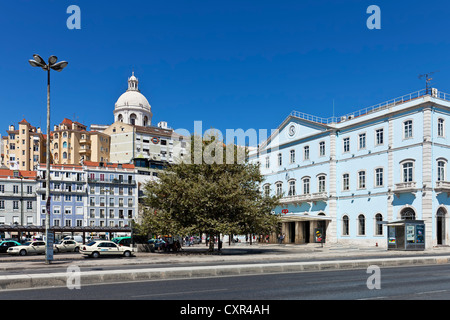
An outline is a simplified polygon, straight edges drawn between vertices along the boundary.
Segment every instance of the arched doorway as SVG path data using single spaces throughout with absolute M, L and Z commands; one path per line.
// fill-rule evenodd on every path
M 436 215 L 436 228 L 437 244 L 440 245 L 445 245 L 446 243 L 446 211 L 444 208 L 440 207 L 437 212 Z
M 407 207 L 402 210 L 400 214 L 402 220 L 416 220 L 416 217 L 414 209 Z

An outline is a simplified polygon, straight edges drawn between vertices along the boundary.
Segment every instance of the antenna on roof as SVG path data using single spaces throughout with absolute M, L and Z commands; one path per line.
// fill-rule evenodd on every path
M 420 75 L 419 74 L 419 79 L 425 78 L 426 82 L 426 95 L 428 95 L 430 91 L 431 80 L 433 80 L 434 79 L 430 77 L 431 75 L 440 71 L 436 71 L 428 73 Z

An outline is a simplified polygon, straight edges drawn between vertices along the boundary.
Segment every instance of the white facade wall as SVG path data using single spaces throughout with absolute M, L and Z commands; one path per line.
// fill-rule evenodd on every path
M 288 117 L 279 128 L 279 133 L 273 136 L 250 156 L 251 161 L 259 161 L 266 180 L 262 186 L 263 192 L 269 185 L 272 194 L 276 193 L 276 184 L 281 183 L 284 194 L 281 205 L 273 210 L 287 221 L 317 221 L 318 217 L 325 217 L 326 224 L 327 242 L 387 246 L 386 227 L 380 227 L 376 220 L 377 215 L 383 221 L 400 221 L 405 210 L 412 209 L 417 220 L 424 220 L 426 225 L 426 246 L 450 243 L 448 218 L 450 206 L 450 180 L 447 164 L 450 159 L 449 127 L 450 119 L 450 102 L 424 95 L 423 97 L 344 121 L 324 124 L 293 116 Z M 326 176 L 326 198 L 318 194 L 318 176 Z M 404 183 L 404 163 L 412 163 L 412 180 Z M 445 162 L 445 177 L 438 183 L 438 161 Z M 301 183 L 306 176 L 310 178 L 310 195 L 305 195 Z M 289 196 L 289 181 L 295 181 L 295 196 Z M 438 224 L 436 214 L 440 208 L 446 217 Z M 377 169 L 383 169 L 382 184 L 377 184 Z M 295 150 L 296 156 L 294 164 L 289 162 L 290 150 Z M 321 156 L 319 152 L 321 142 L 325 142 L 325 155 Z M 304 146 L 309 146 L 309 159 L 304 159 Z M 438 119 L 442 119 L 444 123 L 438 135 Z M 359 186 L 360 172 L 364 177 L 364 186 Z M 365 133 L 365 144 L 360 144 L 361 136 Z M 292 125 L 296 134 L 288 135 Z M 278 154 L 282 155 L 282 166 L 278 162 Z M 266 158 L 270 159 L 270 166 L 266 169 Z M 382 142 L 379 134 L 382 129 Z

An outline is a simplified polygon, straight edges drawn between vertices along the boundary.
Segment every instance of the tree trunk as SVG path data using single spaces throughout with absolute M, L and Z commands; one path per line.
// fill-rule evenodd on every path
M 210 234 L 209 246 L 209 250 L 207 251 L 211 252 L 214 252 L 214 234 Z

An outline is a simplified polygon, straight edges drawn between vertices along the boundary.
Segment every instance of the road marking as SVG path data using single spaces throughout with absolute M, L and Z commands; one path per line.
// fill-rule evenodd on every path
M 449 290 L 438 290 L 434 291 L 422 292 L 416 293 L 417 295 L 428 294 L 439 293 L 446 292 Z
M 187 294 L 191 294 L 194 292 L 190 291 L 186 291 L 182 292 L 176 292 L 164 293 L 152 294 L 144 295 L 130 296 L 133 298 L 146 297 L 159 296 L 170 295 Z M 215 289 L 207 290 L 195 291 L 196 295 L 198 293 L 212 292 L 227 291 L 230 289 L 226 289 Z

